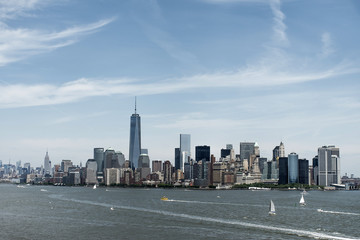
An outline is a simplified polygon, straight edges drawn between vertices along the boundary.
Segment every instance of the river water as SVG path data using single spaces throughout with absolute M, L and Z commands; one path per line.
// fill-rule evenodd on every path
M 0 239 L 159 239 L 179 239 L 184 240 L 195 239 L 360 239 L 360 191 L 310 191 L 305 196 L 306 206 L 302 207 L 298 204 L 301 196 L 299 191 L 201 190 L 167 189 L 100 188 L 80 187 L 28 186 L 19 187 L 11 184 L 0 184 Z M 276 216 L 268 216 L 269 200 L 273 200 L 276 207 Z M 161 196 L 167 196 L 170 201 L 160 201 Z M 321 208 L 324 212 L 317 212 Z

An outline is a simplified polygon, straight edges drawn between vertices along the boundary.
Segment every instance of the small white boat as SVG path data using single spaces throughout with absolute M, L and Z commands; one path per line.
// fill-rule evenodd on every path
M 305 206 L 306 204 L 306 203 L 304 199 L 304 195 L 302 194 L 300 201 L 299 200 L 300 206 Z
M 48 192 L 47 191 L 46 189 L 40 189 L 40 191 L 44 192 Z
M 109 209 L 113 211 L 115 209 L 112 207 Z
M 93 189 L 96 189 L 96 183 L 93 187 Z
M 269 215 L 276 215 L 275 206 L 272 200 L 270 200 L 269 213 Z
M 325 212 L 321 209 L 317 209 L 317 212 Z

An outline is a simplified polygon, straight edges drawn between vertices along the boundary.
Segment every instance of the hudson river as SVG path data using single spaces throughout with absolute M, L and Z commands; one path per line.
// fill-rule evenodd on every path
M 18 186 L 10 184 L 0 184 L 0 239 L 137 239 L 179 239 L 183 240 L 198 239 L 360 239 L 360 191 L 310 191 L 304 196 L 307 204 L 304 208 L 299 206 L 300 191 L 286 191 L 212 190 L 158 189 L 104 188 L 93 189 L 89 187 Z M 276 216 L 268 216 L 270 198 L 274 202 L 276 209 Z M 160 201 L 161 196 L 167 196 L 170 201 Z M 323 209 L 322 213 L 316 210 Z

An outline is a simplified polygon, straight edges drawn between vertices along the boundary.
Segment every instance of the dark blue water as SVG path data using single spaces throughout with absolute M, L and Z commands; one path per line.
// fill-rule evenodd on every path
M 26 186 L 22 188 L 9 184 L 0 184 L 0 219 L 1 239 L 146 239 L 328 239 L 360 239 L 360 191 L 310 191 L 305 197 L 307 205 L 301 208 L 298 204 L 301 196 L 299 191 L 259 191 L 237 190 L 220 190 L 148 189 L 108 188 L 64 187 L 42 186 Z M 273 216 L 268 216 L 268 211 L 270 199 L 275 203 L 277 215 Z M 167 196 L 170 201 L 160 201 L 163 195 Z M 320 207 L 325 212 L 317 212 Z

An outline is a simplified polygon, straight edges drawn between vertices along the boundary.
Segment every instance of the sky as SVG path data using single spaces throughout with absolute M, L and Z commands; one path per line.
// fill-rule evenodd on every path
M 35 167 L 42 165 L 47 149 L 53 165 L 69 158 L 75 164 L 85 164 L 93 155 L 93 147 L 113 148 L 124 153 L 127 160 L 129 149 L 130 117 L 134 110 L 134 100 L 137 95 L 137 111 L 141 117 L 142 148 L 148 148 L 150 160 L 174 160 L 174 148 L 179 147 L 179 133 L 191 134 L 192 156 L 196 145 L 209 145 L 216 158 L 227 144 L 233 144 L 238 155 L 240 142 L 249 141 L 258 143 L 262 157 L 272 158 L 272 149 L 283 141 L 286 154 L 296 152 L 300 158 L 313 159 L 319 146 L 334 145 L 340 148 L 341 172 L 360 176 L 360 47 L 360 1 L 338 0 L 299 1 L 293 0 L 172 0 L 94 0 L 90 1 L 80 0 L 0 0 L 0 158 L 4 163 L 29 162 Z

